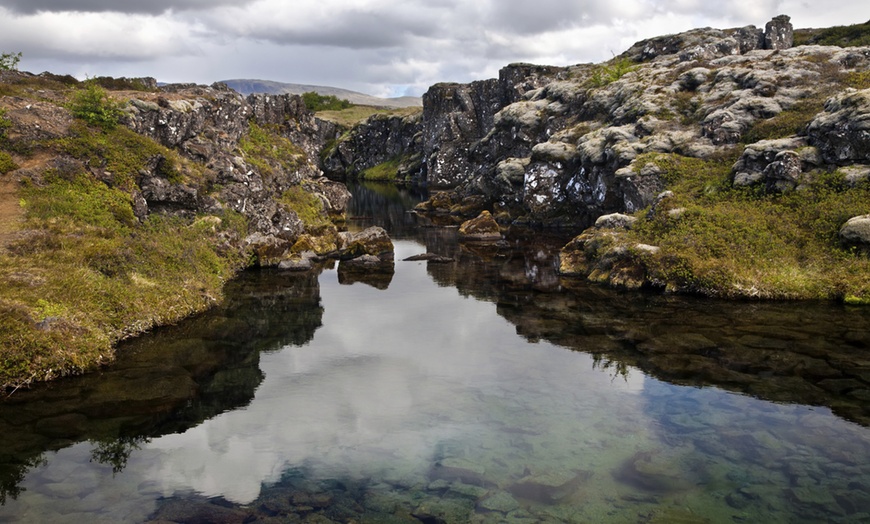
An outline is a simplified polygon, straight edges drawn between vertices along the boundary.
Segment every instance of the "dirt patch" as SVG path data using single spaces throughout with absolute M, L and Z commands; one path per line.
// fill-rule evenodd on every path
M 17 190 L 18 184 L 11 176 L 0 176 L 0 250 L 2 250 L 8 242 L 14 238 L 16 233 L 19 229 L 24 216 L 24 211 L 19 204 L 19 199 Z

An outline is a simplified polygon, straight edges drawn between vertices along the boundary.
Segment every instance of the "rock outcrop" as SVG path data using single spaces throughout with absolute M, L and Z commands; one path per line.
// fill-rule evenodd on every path
M 136 92 L 131 95 L 126 106 L 125 124 L 135 131 L 179 152 L 184 156 L 205 166 L 204 183 L 172 183 L 161 169 L 161 159 L 157 158 L 150 167 L 139 172 L 139 217 L 154 211 L 180 213 L 208 212 L 228 208 L 248 217 L 250 234 L 246 241 L 263 265 L 276 265 L 289 256 L 293 245 L 307 229 L 297 210 L 281 203 L 281 196 L 292 187 L 301 186 L 321 202 L 324 215 L 341 216 L 350 197 L 343 185 L 327 180 L 319 168 L 319 153 L 336 132 L 335 125 L 315 118 L 298 95 L 252 95 L 245 97 L 221 84 L 209 86 L 169 85 L 156 92 Z M 262 163 L 262 159 L 246 158 L 243 142 L 250 139 L 251 125 L 276 134 L 286 141 L 282 146 L 293 150 L 292 157 Z

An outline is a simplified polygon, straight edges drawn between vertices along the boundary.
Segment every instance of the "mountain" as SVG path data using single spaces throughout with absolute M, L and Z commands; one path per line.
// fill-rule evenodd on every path
M 315 92 L 321 95 L 333 95 L 340 99 L 344 99 L 354 104 L 360 105 L 395 108 L 406 107 L 422 107 L 422 98 L 409 96 L 392 98 L 381 98 L 349 90 L 334 87 L 298 84 L 285 83 L 265 80 L 249 79 L 233 79 L 220 81 L 245 96 L 253 93 L 276 94 L 295 94 L 300 95 L 307 92 Z

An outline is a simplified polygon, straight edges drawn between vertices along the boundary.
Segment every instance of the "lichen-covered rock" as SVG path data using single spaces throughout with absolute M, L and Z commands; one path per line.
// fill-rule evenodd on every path
M 870 215 L 861 215 L 849 219 L 846 223 L 842 225 L 839 231 L 839 237 L 842 243 L 849 247 L 855 247 L 866 252 L 870 251 Z
M 394 252 L 394 246 L 388 234 L 383 228 L 377 226 L 373 226 L 359 232 L 345 232 L 339 233 L 339 248 L 333 256 L 342 260 L 347 260 L 359 257 L 365 255 L 371 255 L 379 258 L 383 260 L 392 260 Z
M 825 111 L 814 119 L 809 125 L 807 131 L 810 144 L 818 148 L 824 161 L 835 164 L 866 163 L 870 160 L 870 88 L 858 91 L 848 91 L 832 98 L 825 103 Z
M 459 236 L 461 240 L 480 241 L 495 241 L 501 239 L 500 227 L 489 211 L 484 210 L 478 217 L 467 221 L 462 224 L 459 229 Z
M 632 216 L 619 213 L 615 213 L 613 214 L 603 215 L 595 221 L 595 227 L 601 229 L 630 229 L 638 219 Z
M 802 163 L 799 155 L 793 151 L 784 151 L 777 154 L 773 161 L 766 167 L 762 173 L 762 179 L 765 185 L 766 191 L 780 193 L 789 191 L 793 189 L 799 184 L 802 173 Z

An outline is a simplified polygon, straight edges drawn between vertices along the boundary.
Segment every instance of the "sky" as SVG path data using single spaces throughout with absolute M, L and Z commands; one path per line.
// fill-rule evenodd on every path
M 158 81 L 208 84 L 220 80 L 243 78 L 340 87 L 378 96 L 419 96 L 434 82 L 464 82 L 495 77 L 505 64 L 523 62 L 561 66 L 607 60 L 642 39 L 702 27 L 727 28 L 754 25 L 761 28 L 775 15 L 788 14 L 795 28 L 846 25 L 870 21 L 870 3 L 865 0 L 831 0 L 825 3 L 803 0 L 577 0 L 0 0 L 0 52 L 22 52 L 19 70 L 73 75 L 81 79 L 96 76 L 156 77 Z

